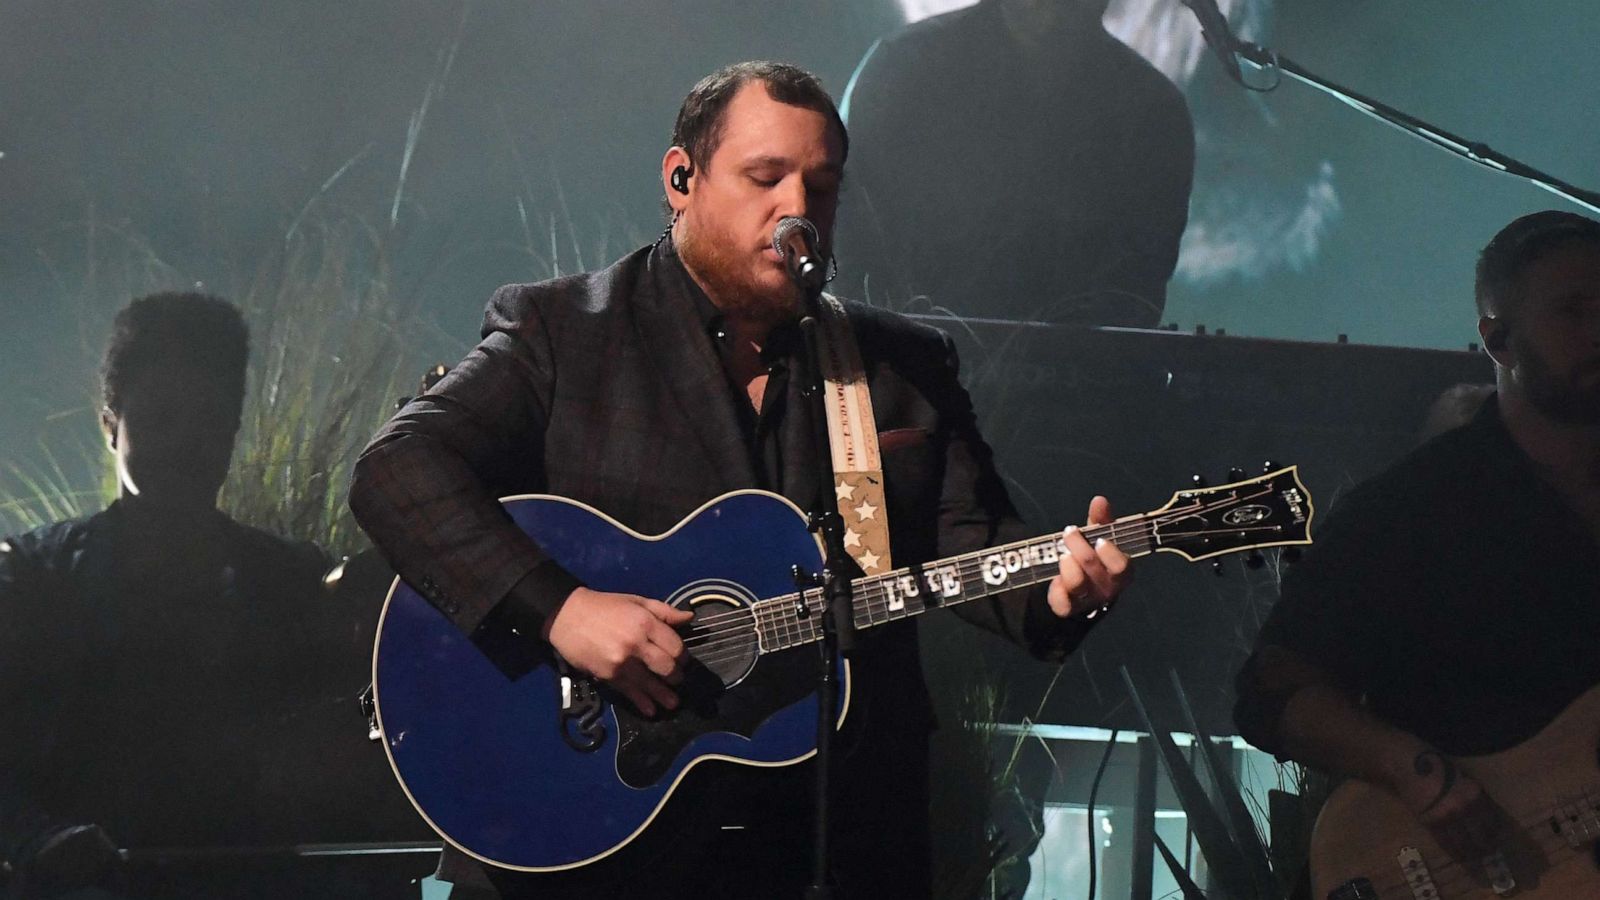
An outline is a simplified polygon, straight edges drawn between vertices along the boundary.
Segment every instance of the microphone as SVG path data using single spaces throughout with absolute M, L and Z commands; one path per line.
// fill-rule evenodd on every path
M 780 256 L 791 279 L 797 286 L 813 294 L 819 293 L 826 279 L 826 267 L 818 257 L 817 246 L 820 240 L 818 232 L 814 224 L 802 217 L 786 216 L 779 220 L 774 232 L 772 246 Z
M 1242 75 L 1238 61 L 1239 43 L 1228 24 L 1227 20 L 1217 5 L 1217 0 L 1179 0 L 1194 13 L 1199 22 L 1205 42 L 1219 59 L 1227 72 L 1236 81 L 1242 81 Z

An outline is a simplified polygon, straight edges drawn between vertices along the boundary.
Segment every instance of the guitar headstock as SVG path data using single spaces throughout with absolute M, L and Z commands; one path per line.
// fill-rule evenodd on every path
M 1256 478 L 1234 480 L 1216 487 L 1199 486 L 1176 493 L 1166 505 L 1149 514 L 1154 549 L 1171 551 L 1193 561 L 1240 551 L 1311 544 L 1310 523 L 1313 513 L 1311 496 L 1298 477 L 1297 466 L 1278 467 Z

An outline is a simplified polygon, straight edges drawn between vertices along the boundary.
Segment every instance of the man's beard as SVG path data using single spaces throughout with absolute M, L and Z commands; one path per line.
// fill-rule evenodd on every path
M 760 322 L 775 324 L 795 318 L 801 309 L 800 290 L 786 280 L 776 292 L 750 278 L 748 260 L 733 237 L 705 226 L 683 228 L 677 248 L 680 258 L 715 305 L 726 314 Z
M 1593 369 L 1576 368 L 1565 376 L 1558 376 L 1542 356 L 1525 347 L 1518 351 L 1520 365 L 1519 382 L 1523 392 L 1530 404 L 1550 419 L 1568 425 L 1588 426 L 1600 425 L 1600 378 L 1596 378 Z

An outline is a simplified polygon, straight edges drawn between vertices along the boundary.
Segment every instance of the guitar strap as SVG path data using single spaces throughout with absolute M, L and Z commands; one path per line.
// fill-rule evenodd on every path
M 880 574 L 892 569 L 885 494 L 878 438 L 865 371 L 855 337 L 842 302 L 825 293 L 820 297 L 821 323 L 821 362 L 833 467 L 836 474 L 836 501 L 845 526 L 845 548 L 866 575 Z

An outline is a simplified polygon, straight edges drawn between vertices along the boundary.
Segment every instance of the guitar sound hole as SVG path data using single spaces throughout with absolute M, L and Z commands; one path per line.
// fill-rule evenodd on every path
M 691 609 L 696 616 L 682 632 L 686 647 L 695 664 L 714 675 L 725 689 L 733 687 L 745 678 L 754 667 L 760 649 L 751 608 L 737 599 L 720 593 L 708 593 L 681 599 L 673 605 Z

